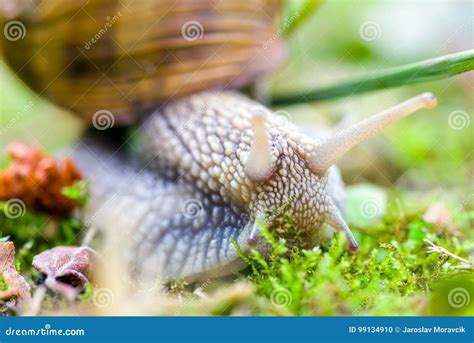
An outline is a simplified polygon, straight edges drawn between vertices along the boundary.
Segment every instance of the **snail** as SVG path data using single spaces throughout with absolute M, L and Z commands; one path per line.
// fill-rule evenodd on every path
M 106 132 L 90 131 L 70 154 L 90 184 L 90 199 L 83 213 L 86 226 L 99 227 L 128 241 L 129 248 L 125 253 L 136 276 L 163 274 L 174 279 L 183 278 L 190 282 L 228 275 L 245 267 L 238 250 L 245 253 L 252 249 L 268 254 L 269 246 L 261 236 L 262 225 L 287 238 L 290 244 L 313 248 L 324 238 L 327 227 L 344 232 L 351 250 L 356 251 L 359 245 L 344 220 L 345 204 L 344 187 L 336 162 L 353 147 L 400 119 L 420 109 L 433 107 L 437 102 L 432 94 L 424 93 L 325 138 L 313 138 L 300 133 L 295 126 L 279 119 L 265 106 L 229 88 L 247 84 L 275 67 L 281 58 L 278 37 L 273 40 L 272 21 L 278 11 L 278 2 L 258 0 L 245 2 L 223 1 L 215 3 L 183 0 L 175 2 L 137 2 L 127 7 L 119 1 L 93 1 L 82 3 L 40 2 L 41 9 L 23 10 L 21 18 L 28 24 L 26 39 L 12 42 L 17 48 L 5 50 L 6 58 L 21 77 L 42 94 L 82 116 L 90 125 L 95 115 L 105 109 L 112 116 L 104 119 L 119 125 L 134 125 L 134 142 L 115 140 Z M 107 32 L 92 40 L 103 24 L 95 19 L 93 26 L 87 18 L 123 12 L 127 14 L 107 26 Z M 202 40 L 186 39 L 180 30 L 190 21 L 201 24 L 205 33 Z M 162 28 L 148 31 L 142 28 L 138 19 L 152 21 L 154 11 L 165 17 Z M 291 216 L 296 232 L 285 232 L 280 226 L 283 215 Z M 136 45 L 128 31 L 141 29 L 147 36 Z M 156 63 L 168 53 L 177 58 L 178 62 Z M 225 58 L 209 61 L 220 49 L 225 50 Z M 135 74 L 134 62 L 144 67 L 145 74 Z M 99 76 L 115 65 L 120 67 L 105 78 Z M 17 59 L 11 57 L 20 51 L 30 52 Z M 76 23 L 85 30 L 72 29 Z M 45 49 L 36 55 L 31 50 Z M 109 10 L 112 2 L 117 12 Z
M 189 281 L 203 280 L 230 274 L 246 266 L 233 242 L 245 253 L 254 248 L 266 255 L 269 246 L 260 236 L 260 225 L 265 225 L 273 231 L 282 211 L 291 216 L 302 246 L 312 247 L 320 242 L 323 223 L 345 233 L 350 249 L 357 250 L 357 242 L 343 218 L 344 206 L 344 188 L 335 163 L 353 147 L 387 126 L 420 109 L 434 107 L 437 101 L 431 93 L 424 93 L 366 119 L 325 139 L 317 140 L 298 133 L 297 128 L 280 120 L 267 108 L 241 94 L 233 92 L 202 92 L 180 99 L 158 109 L 139 125 L 136 133 L 139 162 L 133 162 L 119 146 L 114 146 L 93 136 L 86 139 L 73 153 L 74 159 L 91 183 L 92 195 L 86 213 L 86 222 L 118 232 L 128 232 L 131 240 L 135 273 L 147 275 L 160 272 L 171 278 L 184 278 Z

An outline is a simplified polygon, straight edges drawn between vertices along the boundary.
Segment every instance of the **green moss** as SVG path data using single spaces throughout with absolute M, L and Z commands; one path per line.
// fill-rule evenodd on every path
M 36 272 L 31 265 L 34 256 L 43 251 L 58 246 L 62 246 L 78 245 L 82 226 L 80 221 L 74 218 L 61 218 L 50 216 L 44 213 L 36 212 L 26 209 L 14 217 L 5 215 L 9 212 L 6 202 L 0 202 L 0 236 L 15 243 L 16 255 L 15 263 L 17 269 L 24 273 L 35 276 Z
M 79 180 L 81 181 L 77 181 L 70 186 L 64 187 L 62 190 L 62 194 L 68 198 L 74 200 L 78 205 L 83 206 L 86 204 L 88 197 L 88 185 L 86 181 L 84 180 Z
M 256 285 L 258 294 L 270 300 L 272 306 L 256 307 L 255 314 L 279 314 L 282 310 L 297 315 L 409 315 L 432 314 L 474 314 L 472 302 L 459 308 L 447 305 L 449 289 L 462 288 L 470 291 L 474 286 L 473 270 L 460 269 L 460 262 L 451 258 L 427 251 L 428 244 L 422 239 L 426 238 L 462 257 L 467 258 L 468 249 L 472 249 L 472 243 L 462 243 L 459 238 L 444 234 L 415 215 L 403 215 L 392 212 L 384 217 L 379 225 L 362 229 L 365 233 L 359 235 L 360 251 L 354 255 L 347 253 L 345 235 L 337 234 L 331 241 L 323 243 L 320 247 L 308 250 L 287 247 L 285 239 L 274 237 L 265 227 L 263 230 L 265 238 L 274 250 L 267 259 L 255 251 L 243 257 L 250 266 L 246 278 Z M 448 281 L 449 287 L 438 287 Z M 394 231 L 399 228 L 398 237 Z

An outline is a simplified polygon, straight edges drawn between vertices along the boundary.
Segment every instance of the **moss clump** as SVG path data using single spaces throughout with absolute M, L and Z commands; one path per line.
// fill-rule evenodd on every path
M 287 247 L 285 239 L 276 237 L 263 227 L 263 234 L 274 250 L 266 260 L 256 250 L 245 256 L 241 254 L 250 266 L 248 275 L 243 276 L 256 285 L 257 294 L 269 299 L 272 306 L 255 307 L 255 314 L 334 315 L 385 315 L 474 314 L 474 307 L 472 301 L 458 307 L 450 305 L 450 290 L 458 288 L 465 289 L 468 295 L 474 295 L 474 276 L 472 268 L 464 266 L 458 261 L 445 255 L 428 252 L 428 243 L 423 239 L 428 239 L 458 255 L 468 259 L 468 250 L 473 248 L 470 242 L 462 243 L 460 239 L 422 220 L 420 214 L 402 215 L 392 210 L 383 219 L 382 223 L 365 229 L 359 228 L 364 234 L 358 236 L 361 248 L 357 254 L 351 255 L 347 252 L 345 236 L 339 233 L 330 241 L 310 250 Z M 439 286 L 448 283 L 449 287 Z
M 7 203 L 0 201 L 0 236 L 4 240 L 9 240 L 14 242 L 16 250 L 16 267 L 23 273 L 36 273 L 31 265 L 34 256 L 45 250 L 62 245 L 66 246 L 75 245 L 79 242 L 79 235 L 83 226 L 79 220 L 71 217 L 63 218 L 56 217 L 43 213 L 33 211 L 26 209 L 17 216 L 13 217 L 5 215 L 8 214 Z

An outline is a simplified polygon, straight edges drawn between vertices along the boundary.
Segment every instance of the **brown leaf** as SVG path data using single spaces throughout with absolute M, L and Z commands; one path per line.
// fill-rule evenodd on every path
M 88 247 L 55 247 L 55 248 L 47 250 L 35 256 L 33 260 L 33 266 L 38 270 L 47 276 L 45 283 L 49 288 L 64 295 L 72 301 L 83 288 L 88 281 L 86 275 L 90 269 L 91 265 L 96 257 L 95 251 Z
M 15 198 L 21 199 L 26 205 L 41 211 L 59 215 L 68 213 L 77 205 L 73 200 L 66 197 L 62 194 L 62 188 L 72 185 L 76 181 L 81 179 L 81 175 L 72 160 L 66 159 L 61 164 L 45 154 L 41 150 L 37 148 L 21 144 L 10 144 L 7 148 L 8 157 L 12 160 L 10 167 L 6 170 L 0 173 L 0 198 L 5 200 Z
M 13 242 L 7 242 L 5 243 L 0 243 L 0 271 L 5 282 L 8 286 L 7 290 L 0 291 L 0 299 L 12 302 L 12 300 L 16 301 L 16 309 L 21 312 L 24 309 L 28 307 L 31 300 L 30 287 L 23 277 L 16 271 L 14 264 L 15 252 L 15 248 Z

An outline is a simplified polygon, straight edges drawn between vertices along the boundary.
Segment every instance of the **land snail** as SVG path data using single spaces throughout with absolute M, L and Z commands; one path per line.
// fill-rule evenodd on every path
M 248 83 L 258 75 L 272 68 L 274 60 L 251 49 L 273 39 L 271 18 L 278 12 L 276 3 L 255 0 L 242 2 L 222 1 L 217 3 L 188 1 L 150 3 L 138 2 L 128 7 L 135 18 L 128 20 L 124 9 L 122 18 L 87 52 L 81 51 L 78 55 L 97 62 L 96 77 L 115 61 L 120 65 L 112 80 L 122 90 L 138 77 L 126 68 L 135 62 L 125 56 L 140 51 L 139 61 L 162 59 L 163 49 L 139 42 L 135 50 L 132 33 L 145 20 L 156 17 L 147 12 L 162 10 L 170 27 L 154 27 L 155 36 L 174 46 L 173 53 L 190 61 L 164 64 L 138 84 L 130 94 L 116 93 L 106 79 L 100 79 L 98 88 L 88 68 L 72 68 L 72 74 L 59 74 L 60 80 L 43 92 L 52 100 L 79 113 L 89 120 L 96 109 L 106 108 L 117 116 L 119 124 L 137 123 L 134 129 L 135 149 L 129 153 L 106 132 L 89 133 L 74 150 L 72 156 L 90 183 L 91 195 L 84 214 L 86 224 L 122 234 L 130 247 L 126 255 L 137 275 L 163 275 L 194 281 L 227 275 L 246 267 L 236 246 L 244 253 L 254 248 L 266 255 L 270 247 L 261 236 L 262 226 L 288 239 L 289 243 L 309 247 L 317 245 L 327 232 L 344 231 L 350 250 L 357 250 L 357 243 L 344 219 L 344 186 L 335 163 L 352 148 L 389 125 L 418 110 L 435 106 L 436 99 L 429 93 L 419 95 L 325 138 L 311 137 L 300 133 L 294 125 L 280 120 L 269 109 L 244 95 L 228 89 Z M 82 30 L 68 29 L 72 22 L 82 23 L 92 12 L 98 16 L 108 14 L 101 5 L 121 2 L 92 1 L 87 5 L 67 4 L 50 8 L 38 20 L 45 20 L 32 35 L 30 44 L 37 45 L 52 35 L 47 32 L 47 24 L 58 26 L 54 31 L 70 42 L 57 43 L 50 53 L 60 59 L 71 52 L 98 28 Z M 199 21 L 204 27 L 203 40 L 188 42 L 181 35 L 181 28 L 189 20 Z M 49 66 L 38 62 L 32 65 L 43 84 L 54 74 Z M 195 75 L 191 72 L 219 51 L 227 51 L 217 67 L 207 62 Z M 282 214 L 290 216 L 297 232 L 282 232 L 280 225 Z M 113 49 L 118 32 L 124 32 L 119 45 L 131 44 L 131 49 Z M 83 98 L 77 99 L 81 87 L 88 89 Z M 55 15 L 56 11 L 68 14 L 68 20 Z M 127 63 L 120 64 L 118 55 L 123 55 Z M 279 48 L 272 48 L 270 55 L 279 54 Z M 140 13 L 144 20 L 135 20 Z M 152 107 L 146 116 L 138 119 Z M 263 10 L 274 14 L 269 17 Z

